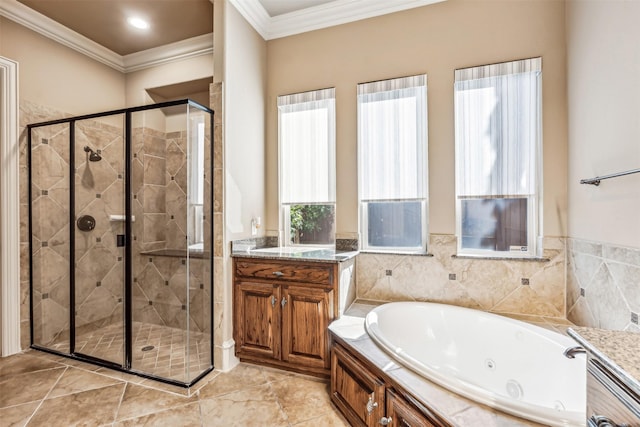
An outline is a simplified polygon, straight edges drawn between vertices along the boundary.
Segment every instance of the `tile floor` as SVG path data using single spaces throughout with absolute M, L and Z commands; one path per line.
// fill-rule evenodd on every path
M 133 343 L 132 366 L 135 370 L 149 374 L 188 383 L 210 367 L 211 350 L 209 336 L 203 333 L 191 331 L 187 336 L 186 330 L 139 322 L 133 322 Z M 76 349 L 80 353 L 116 363 L 121 364 L 123 359 L 124 349 L 124 332 L 122 323 L 117 323 L 99 329 L 80 333 L 76 338 Z M 69 339 L 63 339 L 44 347 L 64 353 L 69 353 Z M 142 349 L 149 346 L 153 346 L 151 350 Z
M 228 373 L 214 371 L 189 390 L 182 389 L 134 376 L 33 350 L 24 353 L 0 359 L 0 418 L 2 426 L 202 426 L 349 426 L 330 404 L 327 381 L 274 369 L 242 363 Z

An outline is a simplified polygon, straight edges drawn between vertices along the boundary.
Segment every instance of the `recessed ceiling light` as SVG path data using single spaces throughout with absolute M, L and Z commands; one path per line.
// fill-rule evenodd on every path
M 148 29 L 149 27 L 149 23 L 143 19 L 138 17 L 131 17 L 126 21 L 132 26 L 139 29 Z

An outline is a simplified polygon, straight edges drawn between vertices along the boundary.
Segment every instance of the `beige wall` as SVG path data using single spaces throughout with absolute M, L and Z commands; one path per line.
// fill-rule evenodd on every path
M 145 90 L 149 89 L 189 81 L 205 78 L 211 78 L 213 75 L 213 55 L 203 55 L 196 57 L 177 61 L 133 72 L 126 74 L 126 87 L 125 91 L 126 105 L 128 107 L 151 104 L 155 103 Z
M 232 336 L 232 263 L 229 252 L 230 241 L 250 237 L 250 224 L 252 216 L 264 216 L 265 200 L 264 175 L 265 171 L 264 154 L 266 76 L 266 43 L 227 0 L 215 3 L 215 17 L 223 16 L 221 26 L 216 19 L 215 40 L 217 46 L 224 45 L 216 50 L 216 67 L 222 67 L 221 71 L 217 68 L 214 79 L 222 84 L 222 111 L 216 111 L 216 123 L 222 119 L 222 131 L 216 126 L 216 138 L 223 138 L 223 148 L 218 158 L 222 157 L 224 162 L 219 179 L 224 180 L 224 238 L 222 268 L 216 263 L 216 278 L 214 294 L 214 313 L 215 319 L 216 367 L 227 371 L 238 362 L 233 355 Z
M 266 70 L 266 43 L 231 4 L 227 4 L 224 41 L 225 45 L 224 98 L 226 192 L 225 196 L 227 241 L 250 237 L 250 223 L 253 216 L 264 216 L 265 202 L 264 172 L 265 168 L 264 157 Z
M 568 1 L 566 10 L 567 26 L 569 126 L 569 237 L 636 248 L 640 248 L 640 174 L 603 181 L 599 187 L 579 184 L 580 179 L 640 168 L 640 27 L 637 22 L 640 15 L 640 2 L 634 1 Z
M 44 37 L 10 20 L 0 17 L 0 55 L 13 59 L 19 63 L 19 95 L 21 100 L 27 100 L 39 105 L 48 106 L 60 111 L 75 115 L 85 114 L 121 108 L 125 105 L 125 75 L 60 44 Z
M 429 227 L 431 233 L 453 234 L 455 230 L 454 178 L 453 72 L 457 68 L 538 56 L 543 56 L 544 142 L 544 235 L 561 236 L 566 235 L 566 166 L 567 162 L 566 121 L 566 95 L 564 28 L 564 3 L 560 1 L 514 1 L 451 0 L 442 3 L 280 39 L 268 41 L 268 71 L 266 169 L 267 230 L 277 230 L 277 120 L 276 97 L 282 94 L 336 86 L 337 104 L 337 234 L 350 234 L 358 231 L 357 205 L 356 144 L 356 85 L 361 82 L 425 73 L 428 77 L 429 165 L 430 197 Z

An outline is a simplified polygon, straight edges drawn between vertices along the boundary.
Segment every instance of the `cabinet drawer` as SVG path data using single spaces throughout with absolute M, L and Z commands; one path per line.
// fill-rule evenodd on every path
M 236 260 L 236 276 L 245 278 L 271 280 L 313 283 L 323 285 L 333 285 L 333 267 L 330 265 L 316 265 L 300 264 L 289 262 L 285 263 L 273 262 L 260 262 L 241 260 Z
M 380 419 L 385 413 L 385 386 L 382 381 L 339 345 L 335 345 L 331 352 L 331 383 L 330 387 L 331 399 L 352 426 L 363 427 L 372 427 L 377 426 Z

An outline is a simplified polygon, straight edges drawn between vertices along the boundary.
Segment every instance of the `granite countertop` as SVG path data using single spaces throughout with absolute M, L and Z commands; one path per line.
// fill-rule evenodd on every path
M 300 261 L 341 263 L 347 261 L 355 257 L 359 253 L 356 251 L 340 251 L 332 249 L 312 248 L 288 247 L 269 247 L 265 248 L 241 249 L 232 249 L 231 257 L 238 257 L 262 259 L 273 260 L 289 260 Z
M 594 328 L 580 327 L 573 327 L 568 329 L 567 333 L 594 356 L 597 358 L 609 368 L 636 393 L 640 394 L 640 334 L 631 332 L 606 330 Z

